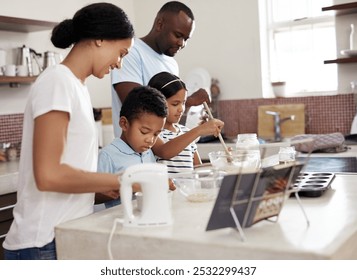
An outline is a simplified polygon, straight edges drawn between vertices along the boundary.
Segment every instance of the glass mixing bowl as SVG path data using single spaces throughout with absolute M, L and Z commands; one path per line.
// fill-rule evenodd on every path
M 229 155 L 224 151 L 213 151 L 208 154 L 212 166 L 220 170 L 230 173 L 244 173 L 255 172 L 259 170 L 261 163 L 260 152 L 255 150 L 249 150 L 242 152 L 243 151 L 232 150 Z
M 203 202 L 210 201 L 216 199 L 218 192 L 224 178 L 225 172 L 214 169 L 198 169 L 191 172 L 180 173 L 170 174 L 170 176 L 179 190 L 181 194 L 185 196 L 188 201 L 193 202 Z

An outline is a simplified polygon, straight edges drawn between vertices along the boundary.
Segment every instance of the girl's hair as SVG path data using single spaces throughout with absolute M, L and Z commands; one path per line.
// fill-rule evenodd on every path
M 186 87 L 185 83 L 178 77 L 168 72 L 160 72 L 152 77 L 149 82 L 148 85 L 160 91 L 166 98 L 167 99 L 176 94 L 179 90 L 183 89 L 187 90 Z
M 147 86 L 139 86 L 131 90 L 128 95 L 123 102 L 122 107 L 120 113 L 120 117 L 125 116 L 129 122 L 140 117 L 144 113 L 154 114 L 155 115 L 163 118 L 167 117 L 168 110 L 167 107 L 166 100 L 162 93 L 154 88 Z
M 134 29 L 125 12 L 121 8 L 109 3 L 96 3 L 84 7 L 76 12 L 73 19 L 67 19 L 61 22 L 53 28 L 51 39 L 53 46 L 64 49 L 83 39 L 98 39 L 105 40 L 126 39 L 134 37 Z

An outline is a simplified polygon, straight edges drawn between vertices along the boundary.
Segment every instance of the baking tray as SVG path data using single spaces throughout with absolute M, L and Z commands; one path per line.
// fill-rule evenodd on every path
M 336 174 L 329 172 L 301 172 L 294 183 L 294 187 L 298 188 L 299 196 L 314 197 L 318 197 L 322 195 L 325 191 L 331 187 L 331 184 Z

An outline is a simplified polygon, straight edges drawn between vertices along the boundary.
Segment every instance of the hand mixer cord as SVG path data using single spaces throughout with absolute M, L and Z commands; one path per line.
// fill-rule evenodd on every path
M 122 225 L 124 222 L 124 220 L 120 218 L 116 218 L 115 220 L 114 218 L 113 224 L 109 237 L 107 245 L 107 249 L 108 255 L 110 260 L 113 260 L 113 257 L 111 247 L 112 240 L 114 233 L 116 230 L 117 224 L 121 223 Z

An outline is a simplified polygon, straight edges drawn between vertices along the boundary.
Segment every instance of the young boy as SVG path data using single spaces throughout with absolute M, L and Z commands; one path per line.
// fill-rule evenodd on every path
M 166 100 L 165 96 L 158 90 L 148 86 L 140 86 L 133 89 L 123 103 L 120 113 L 119 124 L 122 130 L 121 138 L 116 138 L 108 145 L 102 149 L 99 155 L 98 166 L 98 172 L 113 173 L 123 172 L 128 167 L 132 165 L 144 163 L 155 163 L 156 159 L 155 155 L 164 158 L 170 158 L 175 156 L 197 137 L 204 135 L 218 134 L 223 126 L 223 122 L 216 120 L 208 123 L 202 127 L 166 143 L 160 139 L 157 143 L 158 138 L 164 127 L 168 112 Z M 102 200 L 115 199 L 104 203 L 106 208 L 119 204 L 121 202 L 117 199 L 117 194 L 111 193 L 96 194 L 96 200 Z M 151 149 L 154 145 L 157 153 L 154 155 Z M 174 184 L 170 182 L 170 189 L 175 190 Z M 97 211 L 103 208 L 102 205 L 95 207 Z
M 110 144 L 103 148 L 99 154 L 98 165 L 98 172 L 113 173 L 123 172 L 126 168 L 132 165 L 144 163 L 155 163 L 156 159 L 151 149 L 162 130 L 167 116 L 167 107 L 165 97 L 158 91 L 150 87 L 141 86 L 134 89 L 123 104 L 120 114 L 119 124 L 123 132 L 120 138 L 115 138 Z M 106 208 L 117 205 L 121 202 L 117 199 L 115 199 L 104 203 Z M 106 195 L 110 198 L 114 198 L 113 194 L 107 193 L 97 194 L 97 198 Z M 95 210 L 101 210 L 102 206 L 97 205 Z

